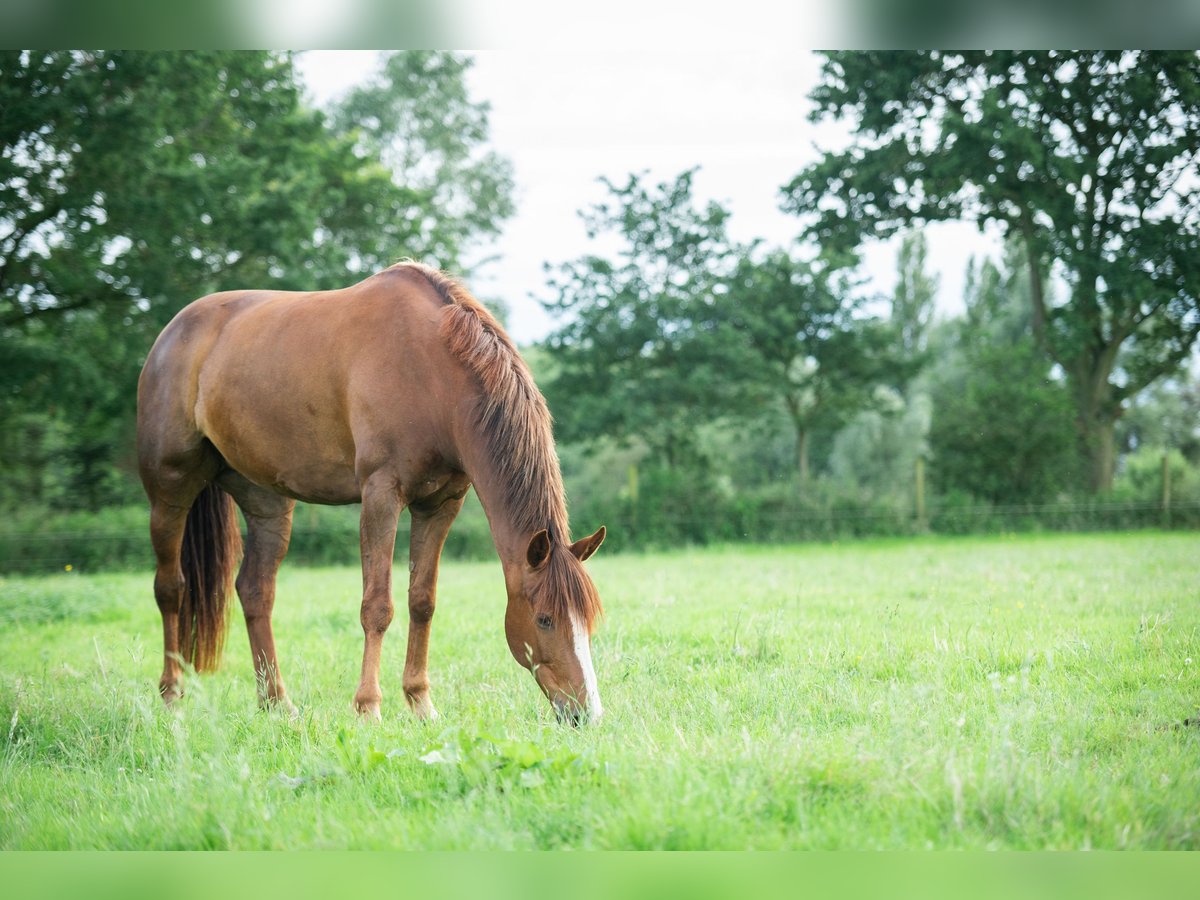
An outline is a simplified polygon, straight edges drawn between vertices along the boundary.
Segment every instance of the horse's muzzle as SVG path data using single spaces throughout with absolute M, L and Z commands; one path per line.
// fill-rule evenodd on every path
M 593 714 L 581 704 L 571 700 L 556 697 L 552 702 L 556 717 L 560 724 L 568 724 L 575 728 L 590 722 L 594 721 L 600 717 Z

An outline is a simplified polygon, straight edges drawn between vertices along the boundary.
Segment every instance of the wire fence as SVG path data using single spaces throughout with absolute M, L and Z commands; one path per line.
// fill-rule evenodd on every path
M 932 501 L 915 512 L 912 507 L 828 508 L 819 510 L 723 509 L 720 515 L 628 506 L 605 511 L 611 550 L 652 549 L 713 543 L 783 543 L 929 534 L 1024 533 L 1042 531 L 1094 531 L 1160 528 L 1183 530 L 1200 528 L 1200 501 L 1178 499 L 1168 505 L 1149 501 L 1080 500 L 1031 504 L 963 505 Z M 5 531 L 0 527 L 0 575 L 145 570 L 154 566 L 147 528 L 132 528 L 124 520 L 111 529 L 86 529 Z M 356 513 L 352 508 L 342 510 L 336 521 L 323 520 L 317 515 L 297 515 L 288 557 L 290 562 L 311 565 L 358 564 L 359 542 Z M 483 511 L 476 509 L 466 512 L 453 529 L 445 551 L 449 558 L 476 559 L 495 556 Z M 397 559 L 406 558 L 408 543 L 407 520 L 402 520 L 397 539 Z

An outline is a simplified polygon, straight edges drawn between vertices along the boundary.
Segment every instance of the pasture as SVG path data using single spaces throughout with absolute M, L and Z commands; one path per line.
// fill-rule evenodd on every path
M 709 548 L 650 555 L 599 556 L 588 564 L 608 608 L 593 646 L 606 717 L 579 731 L 559 726 L 532 678 L 511 659 L 503 637 L 504 594 L 499 563 L 445 562 L 429 658 L 438 721 L 422 725 L 407 712 L 400 687 L 407 620 L 399 613 L 384 645 L 382 725 L 359 724 L 350 708 L 362 650 L 358 569 L 282 568 L 275 619 L 281 666 L 300 717 L 258 712 L 245 630 L 236 609 L 221 672 L 188 680 L 179 710 L 167 712 L 156 695 L 162 633 L 148 573 L 0 579 L 0 847 L 5 849 L 636 848 L 1200 848 L 1200 535 L 1146 533 L 896 540 L 827 545 Z

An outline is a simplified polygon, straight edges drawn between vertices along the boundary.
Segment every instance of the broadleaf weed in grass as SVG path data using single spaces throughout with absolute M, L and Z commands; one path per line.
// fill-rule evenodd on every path
M 358 740 L 354 738 L 349 729 L 342 728 L 337 731 L 336 743 L 343 768 L 348 774 L 367 774 L 388 761 L 389 754 L 377 749 L 373 741 L 367 742 L 365 746 Z
M 571 777 L 588 778 L 597 768 L 594 762 L 564 746 L 552 751 L 533 741 L 486 734 L 470 734 L 456 728 L 443 733 L 438 743 L 418 758 L 426 765 L 444 767 L 456 773 L 465 785 L 473 788 L 491 786 L 503 790 L 516 786 L 529 788 L 542 786 L 548 779 Z

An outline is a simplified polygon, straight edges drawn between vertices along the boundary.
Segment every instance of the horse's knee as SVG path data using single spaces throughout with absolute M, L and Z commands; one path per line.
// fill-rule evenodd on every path
M 435 609 L 435 602 L 432 596 L 424 595 L 417 597 L 410 597 L 409 604 L 410 619 L 412 623 L 421 624 L 426 624 L 430 622 L 433 617 Z
M 365 597 L 360 612 L 360 620 L 365 633 L 380 633 L 385 632 L 392 620 L 394 612 L 394 608 L 391 596 L 387 595 L 379 595 L 371 597 Z

